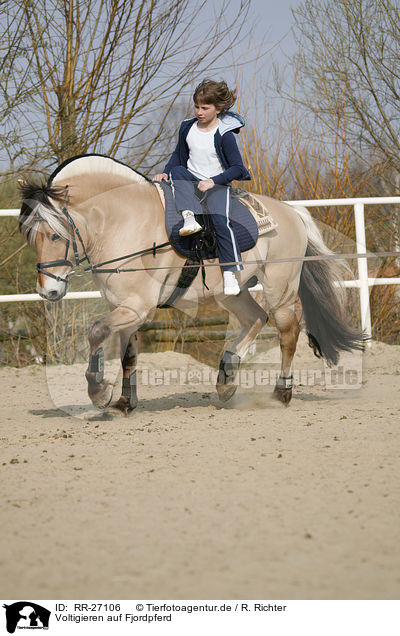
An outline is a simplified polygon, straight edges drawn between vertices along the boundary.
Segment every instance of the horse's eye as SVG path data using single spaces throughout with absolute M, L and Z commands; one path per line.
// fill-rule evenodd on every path
M 51 236 L 51 240 L 55 242 L 56 241 L 60 240 L 61 237 L 57 234 L 52 234 Z

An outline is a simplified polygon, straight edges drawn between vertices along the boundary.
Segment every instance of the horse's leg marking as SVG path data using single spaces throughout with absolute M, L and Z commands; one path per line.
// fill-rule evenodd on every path
M 91 351 L 98 349 L 103 342 L 108 338 L 111 333 L 111 329 L 105 321 L 107 319 L 103 319 L 95 322 L 92 326 L 89 331 L 88 337 Z

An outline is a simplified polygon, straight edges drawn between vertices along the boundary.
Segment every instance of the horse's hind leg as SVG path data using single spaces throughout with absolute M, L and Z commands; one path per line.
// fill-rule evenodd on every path
M 256 301 L 251 296 L 247 289 L 242 291 L 239 296 L 233 296 L 224 300 L 221 304 L 236 316 L 242 326 L 239 336 L 230 348 L 225 351 L 220 363 L 218 378 L 216 387 L 220 400 L 227 401 L 233 396 L 238 386 L 234 384 L 235 377 L 239 368 L 241 359 L 268 320 L 268 315 Z
M 137 333 L 129 331 L 120 332 L 120 350 L 122 369 L 123 373 L 122 380 L 122 393 L 118 401 L 112 404 L 112 408 L 122 412 L 124 415 L 128 415 L 132 410 L 136 408 L 138 402 L 137 393 L 137 380 L 136 375 L 137 353 Z
M 280 339 L 281 357 L 281 371 L 278 380 L 274 389 L 274 397 L 286 405 L 288 405 L 292 397 L 293 379 L 291 372 L 293 359 L 300 330 L 299 325 L 294 309 L 287 307 L 279 307 L 273 314 L 279 334 Z

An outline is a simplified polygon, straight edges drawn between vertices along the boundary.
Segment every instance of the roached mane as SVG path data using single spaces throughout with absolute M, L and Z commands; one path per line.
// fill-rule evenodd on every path
M 148 178 L 122 162 L 100 154 L 78 155 L 61 163 L 45 183 L 40 184 L 24 182 L 20 187 L 23 200 L 19 220 L 19 229 L 30 245 L 34 244 L 39 224 L 44 221 L 60 236 L 65 239 L 71 239 L 69 226 L 54 204 L 58 203 L 62 205 L 68 203 L 66 187 L 57 186 L 57 181 L 61 179 L 68 179 L 80 174 L 110 173 L 127 178 L 134 183 L 154 185 Z
M 113 158 L 98 154 L 87 154 L 76 156 L 66 160 L 58 166 L 49 178 L 49 183 L 57 182 L 60 178 L 65 179 L 80 174 L 106 173 L 118 175 L 122 177 L 126 177 L 133 182 L 140 183 L 147 183 L 152 185 L 152 181 L 147 177 L 124 163 Z

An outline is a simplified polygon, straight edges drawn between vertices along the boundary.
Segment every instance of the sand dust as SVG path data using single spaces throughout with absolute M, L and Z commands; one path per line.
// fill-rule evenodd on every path
M 400 394 L 400 347 L 375 342 L 363 357 L 347 358 L 335 375 L 328 373 L 301 338 L 296 359 L 297 384 L 290 408 L 271 400 L 277 355 L 276 349 L 246 358 L 237 395 L 225 406 L 219 402 L 212 384 L 216 372 L 186 355 L 170 352 L 140 356 L 140 405 L 130 418 L 115 418 L 96 412 L 87 400 L 83 365 L 48 368 L 1 369 L 1 467 L 2 473 L 1 594 L 2 598 L 167 599 L 398 599 L 400 592 L 400 484 L 399 480 Z M 114 381 L 118 381 L 118 364 L 112 361 L 106 373 Z

